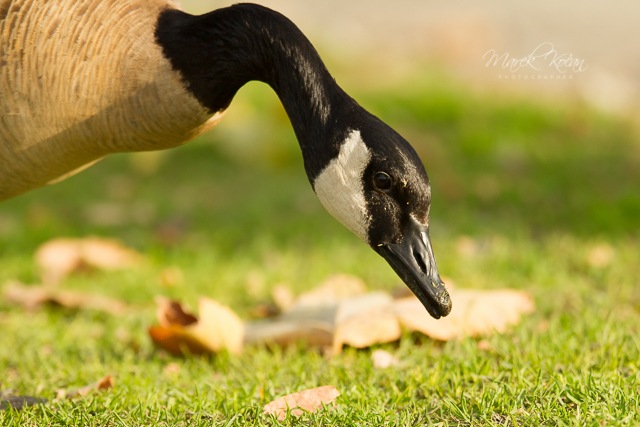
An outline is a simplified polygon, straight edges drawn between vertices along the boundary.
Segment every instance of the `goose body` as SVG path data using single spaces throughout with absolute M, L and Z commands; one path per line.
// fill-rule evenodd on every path
M 128 151 L 154 150 L 172 147 L 192 139 L 215 123 L 216 116 L 203 107 L 184 87 L 177 72 L 173 71 L 155 40 L 153 29 L 161 11 L 173 5 L 165 0 L 130 0 L 126 1 L 70 0 L 23 1 L 0 2 L 0 127 L 0 201 L 43 185 L 110 153 Z
M 288 113 L 302 151 L 305 169 L 313 188 L 323 205 L 332 215 L 384 257 L 435 318 L 449 314 L 451 303 L 437 271 L 428 232 L 430 186 L 423 164 L 409 144 L 392 129 L 358 105 L 335 82 L 311 44 L 294 24 L 279 13 L 258 5 L 241 4 L 197 16 L 183 13 L 170 0 L 0 0 L 0 201 L 60 179 L 111 153 L 163 149 L 183 144 L 216 124 L 239 88 L 252 79 L 271 85 Z

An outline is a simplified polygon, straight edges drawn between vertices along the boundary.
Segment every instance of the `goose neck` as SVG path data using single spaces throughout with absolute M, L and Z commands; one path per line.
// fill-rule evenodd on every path
M 201 16 L 193 16 L 175 10 L 167 11 L 161 15 L 156 32 L 156 38 L 175 69 L 179 71 L 193 95 L 213 113 L 226 109 L 239 89 L 246 83 L 253 80 L 261 81 L 272 87 L 281 101 L 291 121 L 302 150 L 307 172 L 318 167 L 315 163 L 326 163 L 326 159 L 317 158 L 336 155 L 340 138 L 345 135 L 348 129 L 339 132 L 341 119 L 346 108 L 351 110 L 355 102 L 342 91 L 328 71 L 316 50 L 299 29 L 288 19 L 279 13 L 258 5 L 241 4 L 217 10 Z

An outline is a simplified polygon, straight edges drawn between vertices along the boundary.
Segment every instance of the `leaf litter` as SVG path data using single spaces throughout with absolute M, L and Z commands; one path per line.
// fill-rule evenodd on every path
M 3 288 L 3 296 L 8 302 L 19 305 L 30 311 L 37 309 L 44 305 L 48 305 L 77 310 L 83 309 L 101 311 L 116 315 L 124 313 L 128 307 L 125 303 L 119 300 L 101 295 L 76 292 L 63 290 L 57 287 L 45 286 L 31 286 L 22 284 L 18 282 L 10 282 Z
M 108 390 L 115 386 L 115 381 L 111 375 L 106 375 L 106 376 L 95 382 L 79 388 L 63 389 L 58 389 L 56 392 L 56 397 L 54 402 L 66 399 L 81 398 L 87 397 L 91 394 Z
M 115 386 L 115 381 L 111 375 L 107 375 L 95 382 L 78 388 L 60 389 L 56 390 L 56 395 L 52 402 L 59 402 L 67 399 L 84 398 L 92 394 L 102 392 L 111 389 Z M 19 396 L 4 392 L 0 392 L 0 410 L 6 410 L 10 408 L 17 410 L 21 410 L 27 407 L 42 404 L 46 404 L 50 401 L 45 398 L 29 396 Z
M 117 240 L 94 237 L 86 237 L 84 238 L 59 238 L 50 240 L 41 245 L 36 251 L 34 258 L 41 272 L 43 283 L 47 285 L 55 285 L 71 274 L 79 272 L 97 270 L 115 270 L 129 268 L 139 264 L 143 258 L 141 254 L 125 246 Z
M 174 355 L 218 353 L 223 350 L 238 355 L 245 345 L 261 345 L 268 344 L 284 346 L 302 342 L 313 348 L 320 348 L 331 354 L 338 354 L 345 345 L 357 348 L 364 348 L 399 340 L 404 330 L 421 333 L 433 339 L 443 341 L 501 333 L 519 322 L 522 315 L 530 313 L 535 309 L 529 293 L 510 289 L 494 290 L 464 290 L 449 286 L 451 297 L 454 302 L 452 311 L 447 317 L 437 320 L 430 317 L 420 302 L 413 295 L 395 296 L 382 292 L 367 292 L 365 283 L 357 277 L 341 274 L 331 277 L 317 287 L 296 297 L 286 285 L 275 286 L 272 293 L 275 310 L 262 310 L 265 314 L 280 313 L 274 317 L 244 323 L 233 310 L 209 298 L 200 298 L 198 317 L 184 309 L 180 302 L 158 296 L 157 303 L 158 325 L 150 326 L 148 332 L 154 344 Z M 68 275 L 89 269 L 113 270 L 132 267 L 142 262 L 142 255 L 114 240 L 91 237 L 80 239 L 54 239 L 42 245 L 36 253 L 35 259 L 43 274 L 44 286 L 26 286 L 19 283 L 9 283 L 4 290 L 4 298 L 32 310 L 46 303 L 73 309 L 91 309 L 100 310 L 117 315 L 125 311 L 127 307 L 123 302 L 98 295 L 85 294 L 61 290 L 56 285 Z
M 529 293 L 510 289 L 488 290 L 464 290 L 449 286 L 454 303 L 452 312 L 447 317 L 437 320 L 431 318 L 418 299 L 412 295 L 395 298 L 384 292 L 368 292 L 360 279 L 338 274 L 318 287 L 292 300 L 281 296 L 287 293 L 279 286 L 278 297 L 286 301 L 281 314 L 271 319 L 244 322 L 228 308 L 208 299 L 201 299 L 199 311 L 200 319 L 184 311 L 178 302 L 159 298 L 158 303 L 158 320 L 161 325 L 151 327 L 149 331 L 153 343 L 175 355 L 213 353 L 223 350 L 238 353 L 247 345 L 273 345 L 286 346 L 296 343 L 303 343 L 312 348 L 320 348 L 331 354 L 338 354 L 345 345 L 357 348 L 367 348 L 374 345 L 398 341 L 404 331 L 417 332 L 439 341 L 485 336 L 505 332 L 520 321 L 522 316 L 535 310 L 533 301 Z
M 25 285 L 16 281 L 7 283 L 3 290 L 3 295 L 6 300 L 30 310 L 36 309 L 44 305 L 56 306 L 69 309 L 85 309 L 101 311 L 116 315 L 121 314 L 127 310 L 127 305 L 123 302 L 115 299 L 100 295 L 64 290 L 58 285 L 68 276 L 77 273 L 98 270 L 104 270 L 108 271 L 131 268 L 140 264 L 144 258 L 141 254 L 125 246 L 117 240 L 92 237 L 74 239 L 68 238 L 58 238 L 47 241 L 38 248 L 34 256 L 34 260 L 41 273 L 42 279 L 42 285 Z
M 200 319 L 186 311 L 179 302 L 160 297 L 156 301 L 158 306 L 157 311 L 157 319 L 160 324 L 149 327 L 148 332 L 154 344 L 174 355 L 198 354 L 215 353 L 225 350 L 233 354 L 240 354 L 243 348 L 244 332 L 244 324 L 236 314 L 229 308 L 209 298 L 200 298 L 199 303 Z

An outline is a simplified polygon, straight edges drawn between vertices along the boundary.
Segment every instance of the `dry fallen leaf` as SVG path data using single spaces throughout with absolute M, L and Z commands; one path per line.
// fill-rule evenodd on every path
M 161 326 L 171 326 L 175 325 L 180 326 L 186 326 L 197 323 L 198 319 L 193 314 L 185 312 L 179 302 L 163 297 L 157 297 L 156 300 L 157 307 L 156 316 Z
M 5 286 L 3 293 L 4 297 L 11 303 L 18 304 L 29 310 L 33 310 L 44 304 L 48 304 L 73 309 L 86 309 L 102 311 L 113 314 L 121 314 L 126 311 L 127 307 L 123 302 L 106 296 L 66 291 L 48 286 L 26 286 L 16 282 L 12 282 Z
M 288 412 L 297 418 L 305 412 L 315 413 L 326 405 L 330 405 L 341 394 L 334 386 L 323 386 L 287 395 L 279 398 L 265 405 L 263 409 L 264 413 L 273 415 L 280 421 L 285 421 Z
M 534 308 L 534 304 L 530 295 L 526 292 L 506 289 L 502 290 L 467 290 L 451 289 L 450 293 L 453 304 L 452 312 L 446 317 L 437 320 L 430 317 L 418 299 L 414 297 L 402 298 L 394 302 L 394 310 L 402 326 L 408 330 L 420 332 L 436 340 L 446 341 L 471 336 L 477 336 L 504 332 L 508 327 L 517 323 L 522 315 L 532 312 Z
M 357 348 L 365 348 L 372 345 L 397 341 L 401 336 L 401 329 L 397 318 L 392 308 L 392 298 L 387 294 L 380 292 L 375 292 L 361 296 L 344 300 L 339 304 L 336 318 L 332 349 L 334 354 L 340 353 L 344 344 Z
M 295 304 L 291 309 L 275 319 L 248 323 L 246 329 L 245 344 L 269 343 L 285 346 L 295 342 L 301 342 L 311 347 L 327 349 L 333 354 L 339 353 L 344 344 L 361 349 L 375 344 L 391 342 L 400 338 L 401 330 L 398 320 L 393 311 L 392 298 L 381 291 L 368 294 L 345 299 L 331 303 L 324 301 L 317 305 L 310 305 L 309 301 L 303 305 Z
M 186 312 L 178 302 L 159 297 L 157 315 L 160 325 L 152 326 L 148 331 L 153 343 L 174 355 L 214 353 L 226 350 L 234 354 L 239 354 L 242 350 L 244 338 L 244 324 L 236 314 L 229 308 L 218 303 L 212 299 L 204 298 L 199 299 L 199 319 L 191 314 Z
M 54 401 L 58 401 L 64 399 L 69 399 L 79 397 L 85 397 L 91 393 L 99 391 L 102 391 L 113 388 L 115 384 L 112 376 L 108 375 L 96 382 L 80 388 L 67 390 L 61 389 L 56 392 L 56 397 Z
M 256 344 L 271 344 L 286 346 L 296 342 L 305 343 L 308 347 L 319 348 L 332 347 L 337 309 L 337 304 L 332 305 L 306 306 L 296 306 L 274 319 L 251 322 L 246 324 L 245 345 Z
M 142 257 L 139 253 L 124 246 L 116 240 L 89 237 L 80 239 L 62 238 L 50 240 L 39 247 L 36 252 L 35 257 L 36 262 L 42 272 L 44 284 L 57 284 L 65 277 L 75 272 L 94 269 L 105 270 L 114 270 L 132 267 L 140 262 Z

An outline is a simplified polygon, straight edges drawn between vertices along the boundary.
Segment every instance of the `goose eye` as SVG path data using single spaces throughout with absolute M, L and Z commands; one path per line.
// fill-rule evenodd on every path
M 377 189 L 385 192 L 391 190 L 392 184 L 392 179 L 387 173 L 383 172 L 376 172 L 373 178 L 374 185 Z

